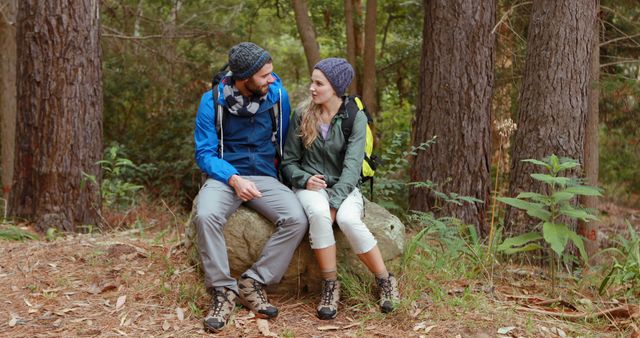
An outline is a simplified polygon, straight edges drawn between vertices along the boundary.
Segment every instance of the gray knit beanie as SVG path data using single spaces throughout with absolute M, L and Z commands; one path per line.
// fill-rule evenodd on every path
M 237 80 L 247 79 L 253 75 L 259 70 L 268 62 L 272 59 L 269 53 L 254 43 L 248 42 L 242 42 L 232 47 L 229 52 L 229 65 L 233 78 Z
M 350 84 L 354 76 L 354 71 L 352 66 L 348 62 L 348 61 L 342 58 L 327 58 L 318 62 L 313 68 L 320 70 L 327 78 L 331 84 L 337 95 L 341 97 L 345 92 L 347 88 Z

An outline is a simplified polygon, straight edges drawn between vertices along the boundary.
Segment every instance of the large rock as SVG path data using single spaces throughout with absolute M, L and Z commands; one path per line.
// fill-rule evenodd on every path
M 240 274 L 248 269 L 258 258 L 264 245 L 276 227 L 256 212 L 242 205 L 228 220 L 224 232 L 232 275 L 237 278 Z M 379 247 L 386 262 L 390 261 L 400 256 L 403 251 L 405 227 L 399 219 L 380 206 L 365 199 L 365 216 L 364 221 L 378 242 Z M 311 291 L 315 292 L 320 290 L 320 272 L 309 244 L 307 236 L 297 249 L 281 283 L 270 287 L 270 291 L 292 294 L 300 294 L 300 292 Z M 350 270 L 360 274 L 368 274 L 367 270 L 351 249 L 345 237 L 336 226 L 334 230 L 337 244 L 337 256 L 339 266 L 349 266 Z M 186 229 L 186 247 L 191 262 L 200 266 L 201 260 L 197 246 L 197 234 L 196 227 L 193 221 L 196 210 L 197 196 Z

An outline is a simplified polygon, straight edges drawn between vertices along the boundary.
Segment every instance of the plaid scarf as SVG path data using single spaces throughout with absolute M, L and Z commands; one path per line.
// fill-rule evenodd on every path
M 243 96 L 235 86 L 231 78 L 228 73 L 222 80 L 223 86 L 223 95 L 228 107 L 228 111 L 233 115 L 246 117 L 255 115 L 257 113 L 260 106 L 260 102 L 264 99 L 266 95 L 259 97 L 253 95 L 250 97 Z

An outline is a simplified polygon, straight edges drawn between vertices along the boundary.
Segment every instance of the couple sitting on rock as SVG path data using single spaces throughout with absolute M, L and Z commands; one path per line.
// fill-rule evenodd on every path
M 348 140 L 340 127 L 342 120 L 348 118 L 344 94 L 354 75 L 353 67 L 345 59 L 329 58 L 317 62 L 312 73 L 309 98 L 294 112 L 289 129 L 290 106 L 288 95 L 279 78 L 273 71 L 272 60 L 268 52 L 253 43 L 242 42 L 229 50 L 229 71 L 215 88 L 203 95 L 198 109 L 195 130 L 195 157 L 200 168 L 208 176 L 199 193 L 195 220 L 206 288 L 213 298 L 210 310 L 204 321 L 204 330 L 218 332 L 224 328 L 238 300 L 260 318 L 275 318 L 279 310 L 268 301 L 264 287 L 279 282 L 286 270 L 294 252 L 308 230 L 310 242 L 323 277 L 321 298 L 316 312 L 320 319 L 333 319 L 337 315 L 340 287 L 337 277 L 336 248 L 332 226 L 335 220 L 360 259 L 375 276 L 379 290 L 381 312 L 390 312 L 399 299 L 397 281 L 387 270 L 375 239 L 363 221 L 363 198 L 358 188 L 364 152 L 367 118 L 363 111 L 358 111 Z M 237 281 L 231 276 L 223 230 L 228 217 L 243 203 L 276 224 L 276 229 L 265 245 L 259 258 Z M 279 168 L 284 180 L 290 183 L 293 191 L 278 180 Z

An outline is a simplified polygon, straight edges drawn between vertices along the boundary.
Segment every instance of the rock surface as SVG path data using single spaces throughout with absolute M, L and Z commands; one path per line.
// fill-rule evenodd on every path
M 237 278 L 243 272 L 251 266 L 259 256 L 264 245 L 275 228 L 273 224 L 251 209 L 241 206 L 228 220 L 224 232 L 232 275 Z M 385 261 L 388 262 L 400 256 L 403 252 L 405 228 L 399 219 L 380 206 L 365 199 L 365 214 L 364 221 L 376 239 Z M 281 283 L 269 287 L 269 291 L 297 295 L 306 291 L 316 292 L 320 290 L 320 272 L 309 244 L 307 235 L 297 249 Z M 350 270 L 365 276 L 370 275 L 367 269 L 358 259 L 346 239 L 336 225 L 334 231 L 337 244 L 337 255 L 339 267 L 349 266 Z M 199 266 L 201 262 L 197 244 L 197 234 L 196 227 L 193 221 L 196 210 L 197 197 L 186 228 L 186 245 L 188 254 L 191 261 Z

